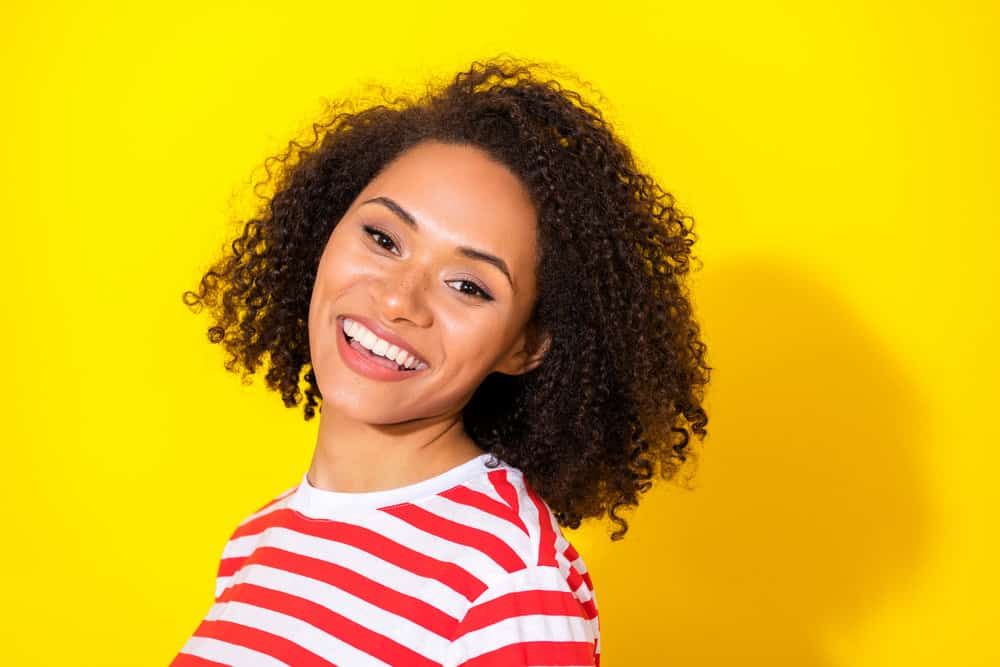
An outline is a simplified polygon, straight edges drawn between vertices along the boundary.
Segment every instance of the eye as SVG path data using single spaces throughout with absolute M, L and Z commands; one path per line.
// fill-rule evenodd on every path
M 394 240 L 385 233 L 377 228 L 366 225 L 363 225 L 364 232 L 372 238 L 378 246 L 393 253 L 396 246 Z
M 459 283 L 463 286 L 458 289 L 461 294 L 485 301 L 491 301 L 495 299 L 481 286 L 477 283 L 471 280 L 455 280 L 453 281 L 447 281 L 446 284 Z M 364 232 L 378 245 L 382 248 L 394 254 L 400 254 L 394 251 L 397 246 L 392 238 L 387 234 L 378 228 L 367 225 L 362 225 Z
M 457 280 L 453 281 L 448 281 L 447 284 L 456 283 L 460 283 L 464 286 L 471 287 L 470 291 L 462 288 L 456 290 L 463 294 L 477 298 L 486 301 L 492 301 L 493 297 L 475 282 L 468 280 Z

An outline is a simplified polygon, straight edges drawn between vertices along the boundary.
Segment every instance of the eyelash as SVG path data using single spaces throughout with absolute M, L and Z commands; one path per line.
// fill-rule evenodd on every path
M 470 280 L 459 280 L 455 281 L 447 281 L 448 283 L 459 282 L 470 284 L 476 289 L 476 293 L 471 293 L 458 290 L 461 294 L 486 301 L 492 301 L 493 298 L 485 289 L 475 282 Z M 395 243 L 390 236 L 381 230 L 367 225 L 363 225 L 364 231 L 380 248 L 392 252 L 376 239 L 376 235 L 388 240 L 395 246 Z

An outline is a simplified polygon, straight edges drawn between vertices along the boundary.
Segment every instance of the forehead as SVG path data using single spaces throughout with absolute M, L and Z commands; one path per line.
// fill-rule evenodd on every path
M 456 245 L 471 246 L 504 258 L 514 270 L 533 267 L 537 224 L 534 204 L 520 179 L 505 166 L 495 161 L 480 149 L 466 145 L 456 145 L 429 141 L 414 146 L 389 163 L 360 193 L 353 206 L 358 206 L 367 199 L 381 195 L 390 197 L 416 219 L 419 232 Z

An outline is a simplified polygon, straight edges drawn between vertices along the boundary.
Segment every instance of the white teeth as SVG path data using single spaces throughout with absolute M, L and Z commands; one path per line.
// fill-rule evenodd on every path
M 379 340 L 376 335 L 371 332 L 372 331 L 365 330 L 359 339 L 360 344 L 369 350 L 373 349 L 377 341 Z
M 397 346 L 389 343 L 383 339 L 379 338 L 372 332 L 359 323 L 345 318 L 343 324 L 343 331 L 350 337 L 358 341 L 361 345 L 375 354 L 396 362 L 399 365 L 409 369 L 422 369 L 428 366 L 422 362 L 418 362 L 415 357 Z

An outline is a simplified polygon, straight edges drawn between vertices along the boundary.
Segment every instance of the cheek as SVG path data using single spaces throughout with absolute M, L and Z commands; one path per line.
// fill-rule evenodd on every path
M 370 274 L 371 268 L 365 257 L 354 250 L 343 247 L 343 244 L 330 244 L 326 249 L 317 268 L 314 292 L 319 292 L 320 298 L 328 300 L 338 298 L 340 294 L 353 284 Z
M 359 264 L 346 254 L 341 246 L 331 243 L 327 247 L 319 261 L 310 299 L 308 318 L 310 345 L 324 340 L 324 336 L 335 315 L 335 306 L 361 277 L 358 268 Z
M 485 308 L 477 309 L 461 304 L 449 304 L 449 307 L 438 310 L 442 334 L 442 343 L 449 359 L 461 364 L 462 371 L 477 374 L 483 369 L 492 365 L 503 347 L 503 338 L 505 333 L 504 322 L 497 312 Z

